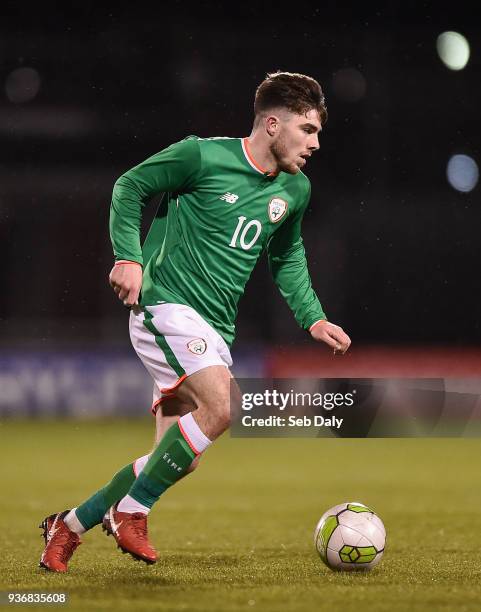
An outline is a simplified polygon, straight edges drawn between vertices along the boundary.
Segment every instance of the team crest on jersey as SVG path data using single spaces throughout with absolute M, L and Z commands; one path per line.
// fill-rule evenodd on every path
M 268 205 L 268 214 L 269 218 L 272 223 L 276 223 L 280 221 L 283 217 L 287 211 L 288 207 L 288 203 L 280 197 L 275 197 L 271 199 Z
M 204 354 L 207 348 L 207 345 L 204 339 L 200 338 L 196 338 L 192 340 L 187 344 L 187 346 L 188 350 L 192 353 L 196 355 L 200 355 Z

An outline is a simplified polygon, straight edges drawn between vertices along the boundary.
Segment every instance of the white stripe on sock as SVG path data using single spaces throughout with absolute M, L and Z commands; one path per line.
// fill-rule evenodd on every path
M 134 473 L 137 478 L 138 476 L 145 466 L 147 462 L 150 457 L 150 453 L 146 455 L 141 457 L 135 460 L 133 466 Z
M 77 517 L 75 512 L 77 508 L 73 508 L 63 519 L 64 522 L 70 530 L 80 535 L 87 531 L 80 522 Z
M 202 453 L 211 443 L 211 440 L 209 440 L 198 426 L 191 412 L 179 418 L 179 424 L 182 431 L 185 435 L 198 454 Z
M 127 495 L 118 503 L 117 510 L 120 512 L 132 513 L 139 512 L 147 515 L 151 509 L 141 504 L 129 495 Z

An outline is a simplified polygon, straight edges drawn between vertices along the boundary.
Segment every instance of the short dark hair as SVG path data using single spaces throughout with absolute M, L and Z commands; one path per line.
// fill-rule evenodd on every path
M 304 114 L 313 108 L 318 111 L 322 126 L 326 123 L 328 116 L 325 100 L 320 84 L 313 78 L 302 74 L 279 71 L 267 74 L 266 78 L 258 87 L 255 94 L 254 109 L 256 117 L 266 111 L 275 108 L 284 108 L 296 114 Z

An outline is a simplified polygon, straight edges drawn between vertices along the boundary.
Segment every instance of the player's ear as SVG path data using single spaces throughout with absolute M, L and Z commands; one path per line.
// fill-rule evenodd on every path
M 265 121 L 265 124 L 266 130 L 270 137 L 271 136 L 275 136 L 277 133 L 279 129 L 280 123 L 279 117 L 278 117 L 274 115 L 268 115 Z

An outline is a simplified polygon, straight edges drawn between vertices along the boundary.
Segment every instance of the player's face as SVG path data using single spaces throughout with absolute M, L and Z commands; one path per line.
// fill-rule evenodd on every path
M 277 133 L 275 138 L 271 145 L 271 152 L 275 158 L 278 166 L 279 171 L 283 171 L 290 174 L 296 174 L 304 167 L 308 159 L 319 147 L 318 133 L 321 131 L 321 124 L 319 114 L 314 108 L 302 115 L 288 112 L 282 114 L 279 118 L 279 124 Z

